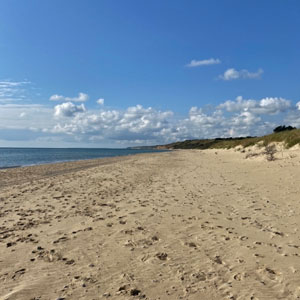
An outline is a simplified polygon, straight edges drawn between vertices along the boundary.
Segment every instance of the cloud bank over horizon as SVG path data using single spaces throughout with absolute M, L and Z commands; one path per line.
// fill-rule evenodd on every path
M 79 93 L 78 97 L 73 98 L 65 97 L 55 100 L 63 102 L 57 105 L 35 104 L 20 104 L 17 100 L 13 103 L 7 102 L 0 103 L 0 140 L 5 142 L 14 141 L 23 141 L 26 135 L 27 141 L 37 145 L 41 144 L 62 143 L 67 142 L 73 145 L 108 146 L 124 147 L 134 145 L 150 145 L 170 143 L 179 140 L 224 137 L 255 136 L 271 133 L 275 126 L 282 124 L 300 127 L 300 102 L 293 104 L 290 100 L 280 97 L 266 97 L 258 100 L 254 99 L 244 99 L 241 95 L 233 100 L 226 100 L 215 106 L 191 107 L 186 115 L 182 115 L 170 110 L 163 111 L 152 107 L 144 107 L 139 104 L 122 109 L 113 109 L 108 106 L 104 105 L 104 99 L 100 98 L 90 101 L 99 105 L 89 106 L 87 101 L 89 94 Z M 51 104 L 53 100 L 51 95 L 48 103 Z M 76 102 L 84 101 L 86 105 L 82 103 L 77 105 Z

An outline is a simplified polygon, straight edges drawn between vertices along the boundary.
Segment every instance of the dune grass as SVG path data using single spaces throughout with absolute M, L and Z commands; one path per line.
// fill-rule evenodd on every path
M 259 143 L 263 146 L 266 146 L 274 142 L 282 142 L 287 149 L 295 145 L 300 143 L 300 129 L 295 129 L 288 131 L 284 131 L 260 137 L 250 137 L 228 138 L 207 139 L 197 140 L 187 140 L 185 141 L 172 143 L 164 146 L 165 148 L 172 149 L 228 149 L 233 148 L 238 146 L 247 147 L 252 146 Z

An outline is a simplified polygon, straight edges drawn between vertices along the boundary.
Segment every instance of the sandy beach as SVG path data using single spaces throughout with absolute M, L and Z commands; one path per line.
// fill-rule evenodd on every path
M 270 162 L 260 158 L 245 159 L 245 154 L 232 150 L 184 150 L 163 153 L 147 154 L 118 158 L 0 170 L 0 299 L 28 300 L 83 299 L 147 299 L 151 300 L 178 299 L 198 300 L 223 299 L 300 299 L 300 185 L 300 151 L 294 151 L 293 155 L 278 156 L 278 160 Z

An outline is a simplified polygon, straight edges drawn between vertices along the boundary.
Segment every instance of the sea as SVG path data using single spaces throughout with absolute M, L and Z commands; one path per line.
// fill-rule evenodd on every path
M 28 166 L 61 162 L 65 162 L 72 161 L 92 159 L 101 158 L 107 158 L 111 157 L 132 155 L 142 153 L 149 153 L 166 151 L 167 150 L 144 149 L 119 149 L 97 148 L 0 148 L 0 169 Z

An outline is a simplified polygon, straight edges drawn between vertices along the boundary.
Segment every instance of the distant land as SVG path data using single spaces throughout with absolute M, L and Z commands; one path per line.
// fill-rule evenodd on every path
M 156 145 L 152 146 L 140 146 L 128 147 L 125 149 L 132 150 L 154 150 L 159 148 L 157 147 L 161 147 L 159 145 Z

